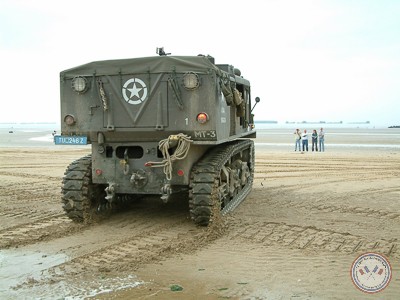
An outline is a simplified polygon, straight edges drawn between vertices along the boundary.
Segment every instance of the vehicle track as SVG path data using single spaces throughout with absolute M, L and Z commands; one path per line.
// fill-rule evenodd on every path
M 52 181 L 56 182 L 59 181 L 59 177 L 48 176 L 39 174 L 35 174 L 18 172 L 0 172 L 0 176 L 13 177 L 19 177 L 24 179 L 24 181 L 29 180 L 41 180 Z M 46 168 L 39 168 L 45 170 Z M 51 168 L 50 166 L 47 168 Z
M 375 209 L 371 207 L 367 207 L 357 206 L 349 204 L 345 205 L 337 205 L 338 199 L 343 199 L 344 195 L 333 195 L 327 196 L 324 194 L 314 194 L 312 199 L 308 199 L 300 201 L 292 197 L 282 197 L 282 193 L 278 188 L 268 194 L 271 195 L 278 195 L 281 197 L 270 197 L 275 199 L 270 201 L 271 205 L 278 206 L 282 208 L 284 207 L 288 209 L 299 208 L 303 209 L 307 211 L 323 212 L 327 213 L 352 214 L 357 216 L 361 215 L 379 219 L 400 220 L 400 212 L 391 210 L 388 208 Z M 364 196 L 372 194 L 379 194 L 383 192 L 395 192 L 399 190 L 396 188 L 388 188 L 386 189 L 377 189 L 370 192 L 360 192 L 346 193 L 346 198 L 354 198 L 357 196 Z M 314 200 L 316 199 L 324 199 L 322 200 Z
M 144 215 L 141 214 L 139 219 L 128 222 L 126 216 L 121 220 L 112 220 L 107 226 L 113 225 L 117 228 L 116 223 L 120 223 L 118 227 L 124 227 L 121 233 L 121 239 L 113 241 L 100 248 L 97 248 L 86 253 L 81 253 L 65 263 L 58 265 L 47 270 L 43 274 L 43 280 L 37 284 L 61 282 L 66 278 L 77 277 L 87 280 L 95 274 L 103 274 L 111 272 L 121 272 L 128 271 L 132 272 L 145 264 L 158 262 L 178 254 L 191 253 L 208 245 L 223 234 L 225 228 L 219 224 L 214 224 L 208 227 L 196 227 L 187 215 L 181 212 L 175 213 L 168 213 L 168 215 L 160 216 L 158 211 L 150 210 Z M 104 233 L 106 238 L 108 233 Z M 153 218 L 157 215 L 158 218 Z
M 38 221 L 45 219 L 61 216 L 65 216 L 66 215 L 58 211 L 53 212 L 33 211 L 28 212 L 26 211 L 20 211 L 20 212 L 13 210 L 9 210 L 11 211 L 6 211 L 0 212 L 0 216 L 6 218 L 11 219 L 15 219 L 26 218 L 30 220 L 31 221 L 27 222 L 12 227 L 26 226 L 24 225 L 29 224 L 33 221 L 33 222 Z M 10 230 L 12 228 L 7 226 L 6 230 Z M 6 229 L 4 229 L 0 231 L 0 232 L 4 230 Z
M 148 261 L 161 259 L 164 252 L 180 250 L 181 242 L 187 243 L 189 238 L 193 238 L 192 233 L 187 226 L 183 226 L 186 221 L 178 221 L 171 224 L 153 224 L 150 226 L 145 222 L 138 224 L 139 228 L 129 238 L 125 238 L 124 241 L 113 244 L 76 258 L 65 264 L 59 267 L 76 272 L 80 270 L 85 270 L 89 269 L 101 271 L 113 269 L 113 270 L 136 269 L 140 262 L 142 264 Z
M 270 245 L 279 244 L 289 248 L 298 249 L 312 249 L 318 251 L 341 252 L 346 254 L 372 251 L 382 253 L 389 257 L 400 258 L 399 245 L 399 241 L 383 240 L 385 239 L 372 240 L 345 232 L 337 232 L 329 230 L 317 228 L 313 226 L 301 226 L 284 223 L 268 222 L 256 222 L 243 228 L 235 230 L 236 232 L 232 234 L 232 238 L 239 238 L 250 242 L 267 246 Z
M 19 225 L 13 227 L 0 230 L 0 249 L 5 248 L 24 245 L 46 240 L 54 239 L 63 235 L 71 234 L 81 230 L 82 226 L 73 223 L 63 214 L 58 214 L 51 216 L 42 215 L 37 221 Z M 13 217 L 21 217 L 21 214 L 18 214 Z

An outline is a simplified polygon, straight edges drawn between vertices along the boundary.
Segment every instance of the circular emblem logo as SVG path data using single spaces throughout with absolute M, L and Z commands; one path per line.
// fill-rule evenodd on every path
M 141 79 L 137 78 L 131 78 L 125 82 L 122 88 L 122 93 L 123 97 L 127 103 L 135 105 L 143 103 L 146 100 L 147 96 L 147 87 L 143 81 Z
M 353 263 L 351 269 L 351 274 L 352 280 L 355 286 L 362 291 L 370 294 L 379 292 L 388 286 L 392 276 L 391 267 L 389 261 L 383 256 L 379 254 L 375 253 L 366 253 L 359 256 Z

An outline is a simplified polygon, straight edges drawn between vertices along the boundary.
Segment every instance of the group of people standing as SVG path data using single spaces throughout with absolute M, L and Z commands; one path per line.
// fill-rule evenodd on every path
M 298 147 L 299 151 L 308 151 L 308 134 L 306 129 L 305 128 L 302 134 L 299 128 L 294 132 L 295 138 L 295 150 L 296 152 Z M 322 127 L 320 130 L 318 133 L 314 128 L 312 135 L 311 134 L 312 142 L 312 151 L 320 151 L 324 152 L 324 136 L 325 134 Z M 318 149 L 318 145 L 319 143 L 319 147 Z

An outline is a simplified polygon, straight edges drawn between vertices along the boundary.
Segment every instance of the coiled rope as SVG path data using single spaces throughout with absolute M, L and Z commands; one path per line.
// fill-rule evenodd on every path
M 163 167 L 163 171 L 166 176 L 166 180 L 171 180 L 172 176 L 172 163 L 177 160 L 185 159 L 190 149 L 190 145 L 193 141 L 190 136 L 188 136 L 182 133 L 175 135 L 171 135 L 166 139 L 161 140 L 158 147 L 162 154 L 164 159 L 160 162 L 148 162 L 147 164 L 151 167 Z M 174 153 L 170 155 L 169 149 L 174 147 L 176 146 Z

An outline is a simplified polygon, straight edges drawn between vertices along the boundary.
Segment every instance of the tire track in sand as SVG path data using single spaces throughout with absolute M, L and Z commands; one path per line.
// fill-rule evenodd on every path
M 47 239 L 53 239 L 58 237 L 61 235 L 65 235 L 70 234 L 81 229 L 82 225 L 73 223 L 63 214 L 58 214 L 47 218 L 40 218 L 39 221 L 27 223 L 4 229 L 0 231 L 0 249 L 5 248 L 33 243 Z M 18 213 L 17 215 L 14 217 L 18 217 Z
M 372 217 L 379 219 L 394 220 L 400 219 L 400 212 L 387 209 L 375 209 L 370 207 L 352 206 L 354 205 L 333 204 L 338 203 L 337 199 L 342 199 L 345 197 L 340 194 L 332 194 L 327 196 L 323 192 L 319 197 L 318 194 L 314 194 L 312 199 L 305 199 L 301 201 L 292 197 L 283 197 L 283 196 L 287 190 L 282 191 L 282 188 L 278 187 L 275 189 L 268 188 L 271 196 L 272 192 L 279 195 L 279 199 L 276 197 L 270 197 L 276 200 L 269 200 L 271 205 L 277 206 L 283 208 L 297 208 L 319 212 L 318 211 L 329 213 L 344 213 Z M 385 188 L 375 189 L 353 192 L 347 192 L 345 196 L 346 198 L 350 198 L 358 196 L 365 196 L 373 194 L 390 193 L 395 193 L 400 191 L 400 188 Z M 320 198 L 324 200 L 314 200 Z
M 100 272 L 104 273 L 115 271 L 119 272 L 128 270 L 132 271 L 149 262 L 153 263 L 164 259 L 173 255 L 195 251 L 204 245 L 208 245 L 223 234 L 223 229 L 220 228 L 216 230 L 213 226 L 207 227 L 194 227 L 192 221 L 187 218 L 177 218 L 174 216 L 160 219 L 149 218 L 145 218 L 135 224 L 130 231 L 130 235 L 124 234 L 124 240 L 115 241 L 111 244 L 101 248 L 79 256 L 69 261 L 49 269 L 46 271 L 45 278 L 50 278 L 51 282 L 61 281 L 67 276 L 89 276 Z
M 287 248 L 298 249 L 311 249 L 319 252 L 324 251 L 345 253 L 347 254 L 370 251 L 380 252 L 389 257 L 400 258 L 399 246 L 399 242 L 395 240 L 386 240 L 382 239 L 374 240 L 370 240 L 360 236 L 353 235 L 349 233 L 337 232 L 329 230 L 317 228 L 313 226 L 301 226 L 284 223 L 268 222 L 255 222 L 237 230 L 232 234 L 233 238 L 238 238 L 250 242 L 267 246 L 270 245 L 280 245 Z

